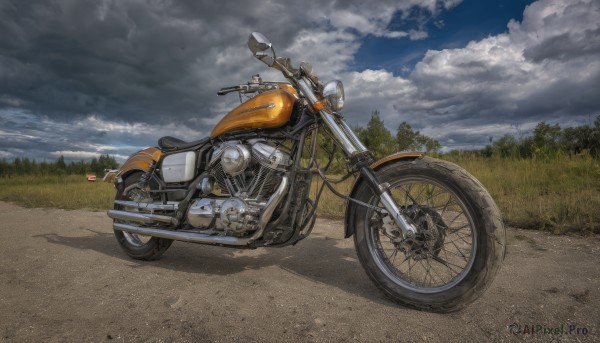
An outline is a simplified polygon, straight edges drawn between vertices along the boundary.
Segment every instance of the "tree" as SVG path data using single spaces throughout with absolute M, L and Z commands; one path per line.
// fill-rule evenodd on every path
M 98 160 L 95 158 L 94 158 L 91 160 L 90 167 L 91 172 L 98 173 L 99 173 L 100 167 L 99 169 Z
M 494 154 L 498 155 L 502 157 L 515 157 L 519 155 L 519 144 L 516 138 L 510 134 L 506 134 L 493 143 L 493 148 Z
M 406 122 L 402 122 L 399 126 L 396 135 L 396 143 L 399 150 L 402 151 L 408 150 L 415 151 L 425 150 L 428 152 L 436 152 L 441 148 L 441 144 L 436 140 L 432 138 L 426 136 L 422 134 L 418 131 L 413 130 L 411 126 Z
M 533 140 L 536 148 L 540 149 L 544 148 L 553 151 L 557 150 L 559 145 L 559 141 L 561 134 L 561 129 L 558 124 L 550 125 L 542 121 L 536 125 L 533 134 Z
M 565 128 L 560 138 L 560 147 L 565 151 L 571 155 L 580 153 L 587 149 L 591 154 L 594 149 L 595 151 L 594 133 L 594 129 L 587 125 L 583 125 L 585 126 Z
M 441 144 L 436 140 L 432 138 L 424 136 L 421 136 L 425 139 L 425 143 L 424 143 L 426 151 L 429 152 L 436 152 L 440 150 L 441 148 Z
M 600 157 L 600 115 L 598 115 L 595 120 L 594 123 L 594 127 L 592 131 L 592 143 L 590 149 L 591 154 L 596 157 Z
M 114 158 L 109 156 L 108 154 L 104 155 L 101 155 L 98 160 L 98 165 L 99 173 L 103 174 L 105 169 L 114 169 L 118 167 L 118 164 Z
M 358 130 L 357 134 L 366 147 L 373 153 L 376 159 L 378 159 L 393 153 L 396 149 L 396 145 L 392 135 L 389 130 L 385 126 L 383 120 L 381 120 L 379 111 L 376 110 L 372 112 L 371 118 L 367 125 L 366 129 L 362 130 Z
M 396 135 L 396 143 L 400 151 L 409 150 L 419 150 L 422 145 L 419 141 L 419 137 L 420 135 L 419 131 L 414 131 L 411 126 L 411 125 L 406 122 L 402 122 L 399 126 Z
M 23 168 L 23 164 L 21 159 L 17 157 L 14 161 L 13 164 L 13 171 L 18 175 L 23 175 L 24 171 Z
M 0 160 L 0 177 L 7 176 L 12 174 L 12 165 L 3 158 L 3 159 Z
M 61 154 L 57 161 L 55 165 L 57 170 L 61 170 L 66 171 L 66 165 L 63 154 L 62 156 Z

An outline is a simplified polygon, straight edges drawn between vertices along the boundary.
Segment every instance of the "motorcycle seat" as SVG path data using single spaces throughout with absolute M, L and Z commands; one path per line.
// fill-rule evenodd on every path
M 184 150 L 203 145 L 209 141 L 209 137 L 202 138 L 202 139 L 190 142 L 186 142 L 180 139 L 173 137 L 169 136 L 165 136 L 158 140 L 158 147 L 164 151 L 169 151 Z

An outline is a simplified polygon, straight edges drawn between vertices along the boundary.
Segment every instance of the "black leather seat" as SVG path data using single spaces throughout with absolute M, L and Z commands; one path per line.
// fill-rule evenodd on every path
M 159 139 L 158 144 L 159 148 L 160 148 L 164 151 L 169 151 L 184 150 L 196 147 L 197 146 L 201 146 L 205 144 L 209 141 L 209 137 L 206 137 L 197 141 L 187 142 L 177 138 L 169 136 L 166 136 Z

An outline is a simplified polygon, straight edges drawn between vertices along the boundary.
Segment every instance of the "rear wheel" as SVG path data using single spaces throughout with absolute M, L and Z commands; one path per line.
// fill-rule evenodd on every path
M 173 241 L 172 240 L 130 233 L 118 230 L 114 230 L 115 236 L 120 246 L 128 256 L 135 259 L 146 260 L 157 260 L 169 248 Z M 129 175 L 123 180 L 124 184 L 123 190 L 117 192 L 115 200 L 126 200 L 140 202 L 147 202 L 160 201 L 160 199 L 154 199 L 148 189 L 141 189 L 138 184 L 142 173 L 134 173 Z M 120 208 L 116 209 L 125 209 L 130 211 L 134 209 Z
M 484 187 L 473 177 L 455 164 L 427 157 L 411 161 L 402 161 L 387 165 L 376 172 L 380 182 L 390 183 L 390 191 L 403 213 L 417 228 L 418 232 L 415 238 L 405 239 L 396 225 L 386 211 L 360 206 L 355 213 L 356 233 L 354 238 L 358 256 L 367 273 L 379 288 L 393 300 L 403 305 L 419 309 L 440 312 L 456 311 L 477 299 L 490 284 L 501 265 L 505 250 L 505 233 L 498 208 Z M 358 199 L 378 207 L 384 207 L 366 185 L 362 183 L 356 194 Z

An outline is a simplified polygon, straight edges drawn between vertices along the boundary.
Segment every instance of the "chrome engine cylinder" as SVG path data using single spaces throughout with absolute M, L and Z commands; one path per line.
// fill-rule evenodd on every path
M 289 155 L 276 148 L 272 146 L 267 144 L 267 142 L 258 140 L 252 140 L 250 141 L 252 148 L 252 156 L 258 163 L 264 167 L 274 170 L 284 170 L 291 165 L 291 160 Z
M 250 163 L 251 159 L 251 155 L 249 149 L 245 145 L 241 144 L 236 144 L 225 147 L 221 156 L 221 164 L 224 171 L 230 175 L 234 176 L 242 173 L 247 168 Z

